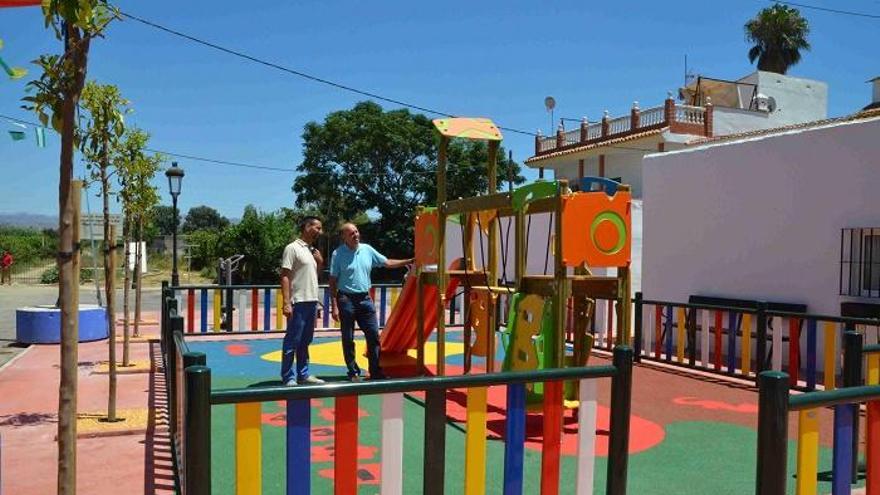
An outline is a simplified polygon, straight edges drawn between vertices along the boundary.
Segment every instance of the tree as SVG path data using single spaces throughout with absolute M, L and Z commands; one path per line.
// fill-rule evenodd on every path
M 49 0 L 42 4 L 45 26 L 52 29 L 57 39 L 64 42 L 64 53 L 60 55 L 41 55 L 36 63 L 42 70 L 41 76 L 27 85 L 33 94 L 24 98 L 25 108 L 35 111 L 43 126 L 51 125 L 61 136 L 59 168 L 59 253 L 67 253 L 58 257 L 59 287 L 59 302 L 61 314 L 61 373 L 59 396 L 57 494 L 62 495 L 76 494 L 76 432 L 77 394 L 79 258 L 74 248 L 78 226 L 74 224 L 75 206 L 78 200 L 71 193 L 78 190 L 72 187 L 74 150 L 76 145 L 76 112 L 86 76 L 89 47 L 92 39 L 100 35 L 105 28 L 118 14 L 115 8 L 100 0 Z
M 199 230 L 207 230 L 220 231 L 229 225 L 229 220 L 220 215 L 218 211 L 208 206 L 202 205 L 190 208 L 185 218 L 182 228 L 183 233 L 190 233 Z
M 798 63 L 801 59 L 801 50 L 807 51 L 811 49 L 807 37 L 809 33 L 809 26 L 807 20 L 802 17 L 798 9 L 780 4 L 775 4 L 761 10 L 756 17 L 748 21 L 744 27 L 747 42 L 754 43 L 748 53 L 749 62 L 754 63 L 757 58 L 759 70 L 785 74 L 790 67 Z
M 156 188 L 150 182 L 159 168 L 162 158 L 159 154 L 149 156 L 144 152 L 150 135 L 139 129 L 135 128 L 126 131 L 114 157 L 120 189 L 118 199 L 122 201 L 124 217 L 125 269 L 123 307 L 123 353 L 122 366 L 130 366 L 129 349 L 129 296 L 132 271 L 129 267 L 130 251 L 130 241 L 133 237 L 136 242 L 134 270 L 132 270 L 137 281 L 134 332 L 135 336 L 139 335 L 140 305 L 140 272 L 142 228 L 144 218 L 158 202 L 159 198 Z
M 149 228 L 154 229 L 158 235 L 172 235 L 175 227 L 175 220 L 173 206 L 157 205 L 151 209 L 150 218 L 151 225 Z
M 124 114 L 128 112 L 128 101 L 122 97 L 117 87 L 110 85 L 102 85 L 91 81 L 86 84 L 82 94 L 82 106 L 86 116 L 85 126 L 81 127 L 81 150 L 93 180 L 100 180 L 104 222 L 104 286 L 107 303 L 107 316 L 109 336 L 109 360 L 108 421 L 116 421 L 116 387 L 117 383 L 116 356 L 114 277 L 112 257 L 116 258 L 115 249 L 116 239 L 111 235 L 109 206 L 111 158 L 118 154 L 121 139 L 125 131 Z M 127 225 L 123 224 L 123 239 L 127 237 Z
M 224 230 L 217 242 L 217 256 L 227 257 L 237 254 L 244 255 L 244 263 L 239 274 L 242 280 L 256 284 L 277 283 L 280 276 L 280 258 L 284 248 L 292 239 L 291 225 L 285 221 L 283 214 L 259 212 L 255 207 L 250 205 L 245 208 L 243 216 L 239 223 Z
M 370 241 L 390 256 L 405 256 L 413 250 L 412 232 L 415 210 L 418 205 L 436 203 L 436 160 L 439 141 L 429 118 L 403 110 L 385 111 L 373 102 L 360 102 L 352 109 L 329 114 L 322 124 L 311 122 L 306 125 L 303 133 L 304 159 L 297 169 L 300 174 L 293 184 L 297 207 L 308 207 L 321 212 L 325 220 L 325 231 L 329 232 L 342 221 L 349 220 L 362 213 L 379 213 L 370 226 L 383 235 Z M 448 195 L 453 198 L 473 196 L 487 191 L 486 165 L 488 149 L 483 143 L 454 140 L 449 150 Z M 499 163 L 499 183 L 503 182 L 511 170 L 517 184 L 523 181 L 516 163 L 501 159 Z M 498 157 L 505 157 L 502 148 Z

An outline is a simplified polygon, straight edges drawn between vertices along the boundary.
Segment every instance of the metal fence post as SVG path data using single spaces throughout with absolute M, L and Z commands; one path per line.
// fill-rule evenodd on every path
M 756 336 L 757 340 L 756 353 L 756 381 L 760 382 L 759 376 L 761 372 L 765 370 L 767 355 L 766 349 L 767 329 L 767 314 L 766 316 L 767 304 L 764 302 L 758 302 L 756 314 Z M 781 352 L 781 350 L 774 349 L 774 352 Z
M 186 391 L 185 433 L 184 448 L 185 452 L 184 465 L 179 474 L 182 479 L 181 483 L 185 490 L 186 495 L 211 495 L 211 409 L 210 398 L 211 376 L 210 368 L 203 366 L 193 366 L 185 369 Z
M 786 491 L 788 415 L 789 387 L 789 377 L 786 373 L 775 371 L 767 371 L 758 374 L 759 396 L 757 462 L 756 490 L 755 494 L 760 495 L 785 495 Z
M 643 331 L 643 295 L 640 291 L 635 293 L 634 300 L 634 360 L 636 362 L 641 362 L 641 358 Z
M 847 330 L 844 334 L 843 379 L 843 387 L 853 387 L 861 385 L 862 379 L 862 359 L 863 335 L 851 329 L 849 323 L 847 323 Z M 859 427 L 858 417 L 856 414 L 852 427 L 853 434 L 852 439 L 852 483 L 856 483 L 858 479 Z M 852 406 L 857 412 L 858 403 Z
M 611 400 L 609 451 L 609 457 L 607 469 L 606 493 L 610 495 L 625 495 L 627 482 L 628 454 L 628 445 L 630 426 L 633 350 L 628 346 L 619 346 L 614 349 L 613 363 L 617 371 L 612 379 Z
M 178 381 L 178 365 L 177 358 L 178 350 L 175 340 L 173 336 L 175 332 L 183 332 L 183 317 L 175 315 L 169 317 L 169 322 L 168 359 L 166 363 L 166 387 L 169 421 L 169 428 L 172 438 L 178 433 L 177 409 L 178 387 L 183 386 Z
M 225 323 L 226 326 L 225 331 L 229 332 L 233 331 L 234 327 L 233 321 L 234 303 L 233 299 L 234 297 L 234 290 L 231 288 L 227 288 L 225 292 L 226 292 Z M 239 308 L 240 312 L 244 308 Z

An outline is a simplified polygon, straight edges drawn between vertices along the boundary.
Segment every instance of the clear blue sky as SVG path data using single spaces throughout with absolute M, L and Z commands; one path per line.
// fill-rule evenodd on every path
M 742 25 L 767 3 L 758 0 L 704 1 L 536 2 L 532 1 L 438 2 L 384 1 L 282 2 L 200 1 L 119 1 L 120 9 L 166 26 L 279 64 L 386 96 L 458 115 L 490 117 L 501 125 L 531 131 L 550 127 L 542 99 L 549 94 L 557 99 L 556 116 L 598 119 L 606 108 L 614 115 L 625 114 L 635 99 L 644 108 L 662 103 L 667 91 L 677 89 L 683 80 L 685 54 L 694 73 L 733 80 L 751 72 Z M 302 125 L 365 99 L 224 54 L 128 20 L 114 23 L 106 38 L 92 43 L 88 78 L 118 85 L 135 110 L 128 120 L 152 133 L 152 148 L 218 159 L 292 169 L 301 161 Z M 828 82 L 830 116 L 852 113 L 868 103 L 871 91 L 865 80 L 880 74 L 877 46 L 880 20 L 801 9 L 811 26 L 812 49 L 789 74 Z M 186 172 L 180 209 L 206 203 L 229 217 L 238 217 L 247 203 L 266 211 L 293 204 L 293 172 L 252 170 L 177 159 Z M 0 118 L 0 213 L 23 212 L 57 214 L 58 137 L 50 133 L 46 149 L 36 148 L 31 130 L 26 141 L 12 143 L 6 131 L 15 128 Z M 0 36 L 6 44 L 0 55 L 11 64 L 30 67 L 29 77 L 18 81 L 0 80 L 0 114 L 33 121 L 35 116 L 19 108 L 25 81 L 39 73 L 29 62 L 42 53 L 60 51 L 60 45 L 44 27 L 39 8 L 0 9 Z M 880 15 L 880 0 L 803 0 L 808 4 Z M 504 143 L 520 162 L 533 152 L 533 138 L 507 132 Z M 164 176 L 159 183 L 164 202 L 169 202 Z M 99 206 L 96 198 L 90 199 L 93 211 Z

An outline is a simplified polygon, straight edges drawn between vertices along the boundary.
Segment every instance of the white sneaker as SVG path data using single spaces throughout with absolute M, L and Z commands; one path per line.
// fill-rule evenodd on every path
M 325 381 L 314 376 L 309 376 L 304 379 L 299 381 L 299 383 L 304 384 L 321 384 L 325 383 Z
M 292 379 L 288 381 L 283 384 L 288 387 L 293 387 L 298 385 L 296 380 L 294 379 Z

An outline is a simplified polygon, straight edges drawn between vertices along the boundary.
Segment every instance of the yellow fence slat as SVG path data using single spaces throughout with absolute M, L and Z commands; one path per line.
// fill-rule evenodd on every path
M 467 390 L 466 426 L 465 477 L 465 495 L 485 495 L 486 459 L 486 431 L 487 387 L 474 387 Z
M 800 410 L 798 417 L 797 475 L 796 488 L 796 495 L 816 495 L 817 491 L 818 460 L 819 452 L 818 413 L 818 409 Z
M 258 495 L 262 494 L 261 485 L 261 468 L 262 464 L 261 451 L 261 403 L 239 403 L 235 405 L 235 447 L 236 495 Z

